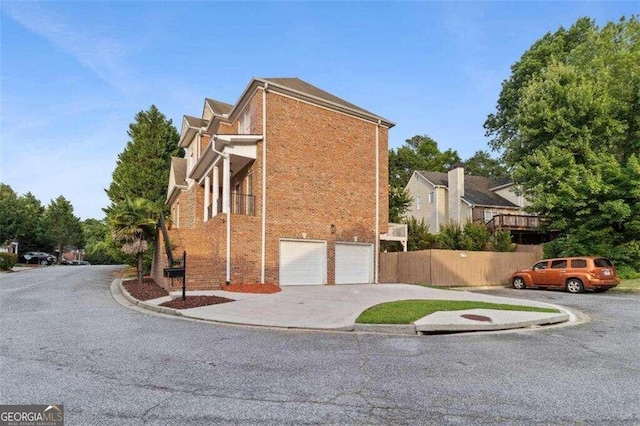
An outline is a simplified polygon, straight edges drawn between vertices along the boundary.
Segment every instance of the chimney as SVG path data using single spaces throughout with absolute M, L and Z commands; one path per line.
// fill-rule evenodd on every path
M 464 182 L 464 163 L 456 163 L 448 173 L 448 219 L 461 224 L 461 197 L 463 197 L 465 193 Z

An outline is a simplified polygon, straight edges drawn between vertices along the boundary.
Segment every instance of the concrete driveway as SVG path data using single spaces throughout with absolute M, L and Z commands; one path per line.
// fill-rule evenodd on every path
M 549 324 L 568 321 L 571 315 L 560 307 L 544 303 L 472 293 L 465 291 L 445 290 L 406 284 L 363 284 L 357 285 L 313 286 L 284 286 L 281 292 L 273 294 L 244 294 L 221 291 L 193 292 L 202 295 L 206 294 L 233 298 L 236 302 L 189 309 L 179 311 L 179 315 L 192 318 L 219 322 L 272 327 L 317 329 L 397 332 L 414 334 L 418 331 L 466 331 L 516 328 L 537 324 Z M 399 326 L 365 326 L 355 325 L 355 321 L 365 309 L 381 303 L 409 299 L 426 300 L 458 300 L 486 302 L 560 309 L 560 314 L 529 312 L 483 310 L 482 314 L 493 319 L 487 323 L 462 317 L 464 313 L 480 314 L 474 311 L 459 311 L 441 312 L 426 317 L 407 327 Z M 158 305 L 169 299 L 163 298 L 145 304 Z M 172 297 L 177 297 L 179 293 L 174 293 Z

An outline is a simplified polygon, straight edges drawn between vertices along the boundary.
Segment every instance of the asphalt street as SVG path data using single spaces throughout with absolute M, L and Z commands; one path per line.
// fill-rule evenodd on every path
M 294 424 L 640 424 L 640 296 L 609 293 L 572 295 L 563 292 L 499 290 L 490 293 L 550 302 L 581 310 L 592 317 L 592 321 L 580 325 L 511 332 L 453 335 L 407 336 L 282 330 L 221 325 L 187 320 L 130 309 L 117 303 L 108 291 L 117 267 L 89 266 L 58 266 L 0 275 L 0 404 L 64 404 L 66 425 L 172 425 L 248 423 Z

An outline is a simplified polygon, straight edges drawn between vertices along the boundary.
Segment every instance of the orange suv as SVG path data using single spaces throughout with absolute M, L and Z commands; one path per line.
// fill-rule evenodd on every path
M 529 269 L 518 271 L 512 274 L 510 281 L 515 289 L 523 289 L 527 287 L 542 287 L 564 289 L 572 293 L 580 293 L 585 290 L 606 291 L 618 285 L 620 281 L 615 268 L 609 259 L 598 257 L 568 257 L 566 258 L 546 259 L 535 264 Z

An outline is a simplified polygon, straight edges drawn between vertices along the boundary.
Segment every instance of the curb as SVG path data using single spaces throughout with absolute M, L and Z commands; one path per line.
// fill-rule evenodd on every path
M 347 332 L 388 334 L 410 336 L 436 334 L 450 334 L 470 332 L 521 330 L 537 326 L 552 325 L 560 326 L 572 324 L 576 325 L 591 320 L 586 314 L 556 305 L 546 304 L 561 311 L 561 314 L 550 317 L 518 322 L 498 324 L 425 324 L 420 325 L 410 324 L 393 325 L 389 324 L 358 324 L 337 328 L 317 328 L 270 326 L 251 324 L 219 321 L 198 317 L 176 309 L 154 305 L 134 298 L 124 287 L 122 278 L 115 278 L 111 285 L 111 292 L 117 302 L 114 292 L 116 287 L 119 291 L 123 298 L 134 306 L 157 313 L 175 316 L 184 319 L 202 321 L 215 324 L 235 326 L 268 328 L 282 330 L 302 330 L 326 332 Z
M 509 323 L 487 324 L 482 323 L 476 324 L 428 324 L 416 325 L 416 330 L 419 334 L 440 333 L 455 333 L 462 332 L 485 331 L 494 331 L 505 330 L 522 329 L 534 326 L 541 326 L 568 322 L 571 316 L 567 313 L 549 317 L 530 320 L 510 322 Z
M 154 305 L 137 299 L 132 296 L 122 285 L 123 279 L 119 279 L 118 286 L 119 290 L 126 300 L 135 305 L 145 309 L 153 311 L 159 313 L 172 315 L 177 316 L 185 316 L 179 310 L 171 308 Z
M 416 335 L 417 333 L 416 326 L 413 324 L 402 324 L 398 325 L 386 324 L 355 324 L 353 330 L 353 331 L 357 332 L 374 333 L 395 334 L 402 335 Z

